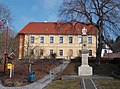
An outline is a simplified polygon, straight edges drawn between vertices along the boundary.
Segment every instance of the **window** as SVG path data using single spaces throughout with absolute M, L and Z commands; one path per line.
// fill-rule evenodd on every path
M 34 55 L 34 50 L 32 48 L 30 51 L 30 55 L 34 56 L 32 55 Z
M 73 37 L 69 37 L 69 43 L 73 43 Z
M 92 56 L 92 50 L 89 50 L 89 56 Z
M 54 37 L 50 37 L 50 43 L 54 43 Z
M 107 53 L 107 50 L 104 50 L 105 53 Z
M 31 36 L 31 40 L 30 38 L 31 43 L 34 43 L 34 36 Z
M 42 57 L 43 53 L 43 49 L 40 49 L 40 54 Z
M 82 44 L 82 37 L 80 35 L 78 38 L 78 43 L 81 44 Z
M 63 56 L 63 50 L 59 50 L 59 55 L 62 56 Z
M 53 50 L 51 48 L 50 50 L 50 55 L 54 54 L 53 53 Z
M 40 38 L 40 43 L 44 43 L 44 37 L 42 35 Z
M 69 56 L 73 56 L 73 50 L 71 49 L 69 49 Z
M 59 43 L 63 43 L 63 37 L 59 37 Z
M 92 44 L 92 36 L 88 36 L 88 44 Z

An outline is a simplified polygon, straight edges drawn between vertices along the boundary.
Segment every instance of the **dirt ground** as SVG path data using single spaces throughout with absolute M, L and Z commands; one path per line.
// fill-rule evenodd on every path
M 4 63 L 0 64 L 0 79 L 3 85 L 6 86 L 12 87 L 15 86 L 21 86 L 29 84 L 28 79 L 28 74 L 29 76 L 28 69 L 28 65 L 24 63 L 21 61 L 16 61 L 15 64 L 15 68 L 14 77 L 13 75 L 11 79 L 9 76 L 9 70 L 6 69 L 6 75 L 3 74 L 3 70 L 4 66 L 3 68 L 3 64 Z M 36 72 L 35 73 L 35 81 L 43 77 L 47 74 L 49 74 L 49 71 L 54 68 L 58 66 L 61 62 L 61 60 L 53 60 L 55 61 L 48 59 L 40 60 L 42 59 L 38 60 L 32 65 L 32 71 Z

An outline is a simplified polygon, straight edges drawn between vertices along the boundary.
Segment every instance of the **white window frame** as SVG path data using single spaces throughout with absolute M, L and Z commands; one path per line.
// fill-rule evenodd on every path
M 50 41 L 51 45 L 53 42 L 54 44 L 54 36 L 50 36 Z M 51 39 L 52 37 L 53 39 Z
M 78 36 L 78 43 L 81 44 L 82 44 L 82 36 Z
M 35 38 L 32 34 L 30 37 L 30 43 L 34 43 L 35 39 Z
M 88 44 L 92 44 L 92 36 L 90 34 L 88 37 Z
M 69 44 L 72 44 L 73 42 L 73 36 L 69 36 Z M 72 38 L 72 43 L 70 39 L 70 38 Z
M 63 36 L 59 36 L 59 42 L 61 45 L 64 41 L 64 40 Z
M 44 43 L 44 36 L 42 34 L 40 37 L 40 43 Z M 43 39 L 42 40 L 42 38 L 43 38 Z

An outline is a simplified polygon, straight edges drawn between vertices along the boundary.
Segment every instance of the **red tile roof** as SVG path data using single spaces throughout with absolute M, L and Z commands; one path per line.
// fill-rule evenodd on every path
M 29 23 L 21 30 L 20 31 L 18 34 L 35 34 L 50 35 L 58 35 L 56 34 L 63 35 L 73 35 L 78 34 L 76 35 L 81 34 L 82 34 L 82 30 L 84 26 L 87 30 L 87 34 L 96 35 L 98 32 L 96 28 L 92 25 L 87 26 L 80 23 L 78 23 L 74 26 L 73 26 L 75 23 L 76 22 L 72 23 L 74 22 L 69 23 L 61 22 L 31 22 Z

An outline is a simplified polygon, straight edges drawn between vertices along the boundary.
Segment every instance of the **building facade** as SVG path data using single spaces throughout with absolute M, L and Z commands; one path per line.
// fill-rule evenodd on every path
M 96 28 L 95 27 L 91 25 L 87 26 L 76 22 L 67 23 L 59 22 L 31 22 L 23 28 L 18 34 L 19 38 L 19 59 L 21 59 L 27 55 L 32 56 L 32 55 L 37 58 L 49 58 L 51 54 L 55 53 L 58 56 L 55 58 L 63 58 L 68 59 L 77 57 L 81 56 L 82 44 L 83 46 L 82 37 L 82 29 L 85 28 L 87 29 L 87 33 L 86 31 L 87 37 L 87 43 L 88 43 L 86 47 L 88 48 L 89 52 L 89 57 L 96 57 L 97 39 L 97 33 L 98 33 Z

